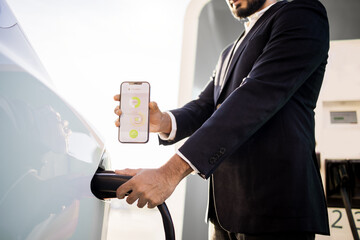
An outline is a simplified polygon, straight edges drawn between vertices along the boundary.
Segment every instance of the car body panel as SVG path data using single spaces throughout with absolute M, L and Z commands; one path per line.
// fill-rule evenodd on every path
M 91 192 L 90 183 L 95 171 L 100 167 L 104 169 L 110 169 L 110 161 L 106 154 L 102 140 L 91 126 L 57 93 L 46 72 L 5 1 L 0 0 L 0 156 L 1 167 L 0 184 L 0 239 L 106 239 L 107 223 L 109 203 L 97 199 Z

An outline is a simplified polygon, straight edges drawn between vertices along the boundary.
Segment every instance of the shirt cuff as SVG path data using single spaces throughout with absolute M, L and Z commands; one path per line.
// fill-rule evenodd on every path
M 174 116 L 171 112 L 167 111 L 166 113 L 170 116 L 172 127 L 170 134 L 160 133 L 158 134 L 161 140 L 168 141 L 174 140 L 176 135 L 177 128 L 176 121 Z
M 198 174 L 200 173 L 197 169 L 184 155 L 178 150 L 177 150 L 176 154 L 180 156 L 185 162 L 189 164 L 189 165 L 193 170 L 192 174 Z

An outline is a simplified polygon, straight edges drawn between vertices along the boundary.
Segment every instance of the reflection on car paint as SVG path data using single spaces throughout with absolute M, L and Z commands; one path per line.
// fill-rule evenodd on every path
M 104 152 L 104 145 L 100 138 L 84 119 L 55 91 L 47 74 L 16 21 L 4 0 L 0 0 L 0 132 L 0 161 L 1 165 L 0 196 L 0 239 L 105 239 L 109 204 L 94 197 L 90 189 L 90 182 L 94 173 L 100 165 L 105 169 L 109 167 L 109 159 Z

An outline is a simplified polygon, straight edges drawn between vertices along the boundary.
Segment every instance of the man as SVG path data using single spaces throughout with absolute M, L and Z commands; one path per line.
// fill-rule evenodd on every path
M 186 137 L 190 137 L 172 158 L 159 169 L 121 170 L 116 173 L 133 175 L 133 178 L 117 190 L 117 196 L 122 199 L 128 191 L 132 190 L 126 201 L 131 204 L 138 199 L 138 207 L 154 207 L 167 199 L 177 185 L 185 176 L 194 171 L 204 178 L 210 178 L 209 217 L 212 229 L 211 239 L 284 239 L 288 240 L 301 239 L 314 239 L 315 233 L 329 234 L 327 211 L 321 180 L 315 154 L 314 121 L 314 110 L 324 75 L 329 45 L 329 32 L 326 12 L 319 0 L 295 0 L 291 2 L 271 0 L 227 0 L 230 10 L 236 18 L 242 19 L 247 17 L 249 21 L 245 23 L 245 31 L 236 42 L 227 47 L 221 54 L 211 81 L 195 101 L 190 102 L 183 107 L 166 113 L 161 112 L 155 103 L 150 103 L 150 131 L 160 132 L 161 144 L 172 144 Z M 115 108 L 116 115 L 121 115 L 121 110 Z M 118 94 L 114 100 L 120 100 Z

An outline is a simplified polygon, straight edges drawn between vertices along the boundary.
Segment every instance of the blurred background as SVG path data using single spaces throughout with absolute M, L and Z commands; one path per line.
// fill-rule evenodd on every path
M 131 80 L 148 81 L 151 85 L 151 100 L 158 102 L 161 111 L 177 107 L 180 65 L 184 14 L 190 0 L 154 0 L 150 1 L 104 0 L 7 0 L 10 6 L 29 40 L 49 74 L 59 93 L 79 111 L 98 131 L 104 140 L 111 158 L 113 169 L 130 168 L 148 168 L 160 166 L 174 154 L 174 147 L 158 146 L 157 135 L 151 135 L 149 143 L 132 145 L 119 143 L 117 139 L 117 129 L 114 124 L 116 117 L 113 111 L 117 103 L 113 101 L 113 96 L 118 93 L 121 82 Z M 125 201 L 113 200 L 111 206 L 108 239 L 162 239 L 164 234 L 160 215 L 156 209 L 137 209 L 136 205 L 130 207 Z M 180 186 L 169 200 L 168 205 L 174 220 L 177 238 L 181 239 L 184 197 L 184 187 Z
M 117 129 L 114 124 L 116 117 L 113 111 L 117 103 L 113 101 L 113 96 L 119 92 L 120 83 L 128 80 L 148 81 L 151 85 L 151 101 L 157 101 L 161 110 L 172 109 L 196 96 L 207 82 L 222 49 L 236 38 L 243 28 L 229 13 L 225 1 L 213 0 L 154 0 L 150 1 L 108 0 L 7 0 L 25 33 L 46 69 L 59 93 L 96 128 L 104 140 L 111 158 L 113 169 L 130 168 L 150 168 L 160 166 L 174 154 L 175 148 L 159 146 L 156 135 L 151 135 L 148 144 L 120 144 L 117 139 Z M 358 73 L 359 29 L 356 23 L 360 22 L 360 0 L 344 0 L 341 5 L 337 0 L 321 0 L 327 9 L 330 23 L 331 48 L 326 77 L 318 105 L 316 116 L 320 117 L 317 121 L 317 151 L 321 152 L 322 176 L 325 176 L 325 160 L 334 158 L 349 159 L 358 159 L 359 125 L 343 126 L 345 131 L 341 128 L 332 126 L 322 120 L 321 116 L 330 116 L 329 111 L 344 111 L 344 100 L 354 110 L 360 111 Z M 166 202 L 173 218 L 177 239 L 207 239 L 207 226 L 204 221 L 207 196 L 207 182 L 195 175 L 191 175 L 183 182 Z M 108 240 L 119 239 L 164 239 L 164 234 L 160 215 L 156 209 L 138 209 L 135 204 L 131 207 L 123 200 L 112 200 L 108 225 Z M 317 239 L 350 239 L 351 232 L 345 217 L 344 209 L 333 205 L 329 210 L 331 237 L 318 236 Z M 329 137 L 321 132 L 334 133 L 336 137 Z

